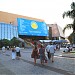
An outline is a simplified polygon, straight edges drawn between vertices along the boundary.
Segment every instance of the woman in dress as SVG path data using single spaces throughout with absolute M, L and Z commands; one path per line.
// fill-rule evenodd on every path
M 14 46 L 12 49 L 12 59 L 13 61 L 16 57 L 16 52 Z
M 37 46 L 35 46 L 32 52 L 32 55 L 34 59 L 34 64 L 36 64 L 36 61 L 38 57 L 38 51 Z
M 43 64 L 44 64 L 45 56 L 45 48 L 44 50 L 43 45 L 41 45 L 39 51 L 40 59 L 40 63 Z

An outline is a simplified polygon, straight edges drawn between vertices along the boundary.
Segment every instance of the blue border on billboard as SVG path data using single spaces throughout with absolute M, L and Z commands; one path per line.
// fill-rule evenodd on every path
M 47 26 L 45 22 L 40 22 L 38 21 L 25 19 L 21 18 L 17 18 L 18 26 L 18 33 L 19 35 L 23 35 L 36 36 L 48 36 L 48 30 Z

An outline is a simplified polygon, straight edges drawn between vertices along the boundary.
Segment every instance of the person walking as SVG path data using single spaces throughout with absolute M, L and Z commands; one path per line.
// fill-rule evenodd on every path
M 2 47 L 2 52 L 5 53 L 5 46 Z
M 16 51 L 14 47 L 12 49 L 12 59 L 13 61 L 16 57 Z
M 33 50 L 31 56 L 32 54 L 32 58 L 34 58 L 34 66 L 36 63 L 36 61 L 38 57 L 38 50 L 37 46 L 34 46 Z
M 55 49 L 55 45 L 51 44 L 50 46 L 50 50 L 51 58 L 52 64 L 54 61 L 54 57 Z
M 44 50 L 43 45 L 41 45 L 39 49 L 40 61 L 40 62 L 43 66 L 44 63 L 45 57 L 45 48 Z
M 20 59 L 21 56 L 20 51 L 20 47 L 16 46 L 15 51 L 16 49 L 16 59 Z
M 48 59 L 50 60 L 51 55 L 50 54 L 50 45 L 49 42 L 45 49 L 46 50 Z

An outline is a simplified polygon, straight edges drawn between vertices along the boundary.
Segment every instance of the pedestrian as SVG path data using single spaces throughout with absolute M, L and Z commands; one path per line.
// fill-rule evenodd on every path
M 9 50 L 9 46 L 7 46 L 7 50 Z
M 20 51 L 20 47 L 18 46 L 17 45 L 15 49 L 16 51 L 16 59 L 20 59 L 21 56 Z
M 5 46 L 2 47 L 2 52 L 5 53 Z
M 12 47 L 12 59 L 13 61 L 16 57 L 16 52 L 15 47 Z
M 50 60 L 51 55 L 50 54 L 50 45 L 49 42 L 45 49 L 46 50 L 48 59 Z
M 36 63 L 36 61 L 38 57 L 38 50 L 37 46 L 34 46 L 31 56 L 32 56 L 33 59 L 34 57 L 34 66 Z
M 40 61 L 40 62 L 43 66 L 44 63 L 45 57 L 45 48 L 44 50 L 43 45 L 41 45 L 39 49 Z
M 50 46 L 50 50 L 51 58 L 52 64 L 54 61 L 54 57 L 55 49 L 55 45 L 51 44 Z

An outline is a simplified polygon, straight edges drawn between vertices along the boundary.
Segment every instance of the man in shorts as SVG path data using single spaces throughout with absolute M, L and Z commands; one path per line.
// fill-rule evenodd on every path
M 20 55 L 20 48 L 18 46 L 14 49 L 16 50 L 16 55 L 17 57 L 15 58 L 19 59 Z
M 55 49 L 55 45 L 51 44 L 50 46 L 50 50 L 51 58 L 52 64 L 54 61 L 54 57 Z

